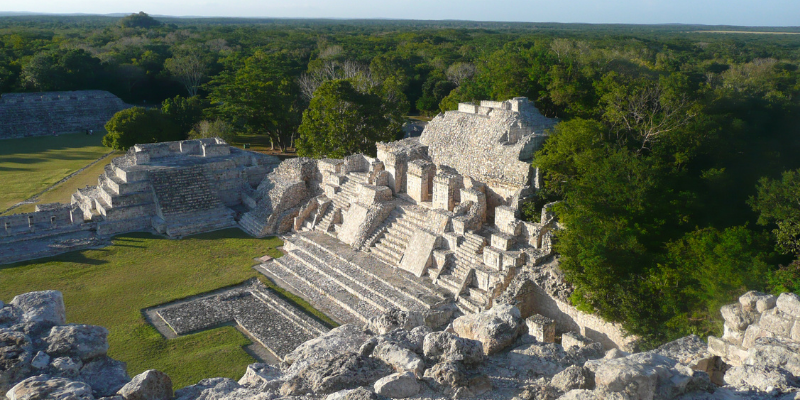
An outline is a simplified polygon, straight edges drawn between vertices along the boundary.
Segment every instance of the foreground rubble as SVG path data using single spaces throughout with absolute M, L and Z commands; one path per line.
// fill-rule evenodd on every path
M 601 344 L 577 340 L 573 346 L 540 342 L 530 335 L 515 306 L 499 306 L 481 313 L 459 317 L 444 331 L 431 329 L 423 314 L 393 310 L 362 327 L 347 323 L 301 345 L 286 356 L 280 367 L 253 363 L 238 382 L 225 378 L 206 379 L 174 392 L 168 375 L 151 369 L 131 379 L 126 373 L 125 364 L 107 357 L 107 330 L 98 326 L 66 325 L 64 303 L 60 291 L 45 291 L 22 294 L 0 308 L 0 389 L 9 400 L 34 399 L 194 400 L 273 399 L 307 399 L 346 400 L 388 398 L 434 399 L 441 398 L 534 399 L 540 400 L 617 399 L 625 400 L 800 399 L 800 344 L 789 336 L 760 337 L 753 341 L 740 365 L 724 364 L 698 336 L 688 336 L 651 351 L 631 354 L 617 349 L 604 350 Z M 744 294 L 740 304 L 723 308 L 727 325 L 740 320 L 755 323 L 755 317 L 740 318 L 742 312 L 753 312 L 743 305 L 756 295 L 766 303 L 761 308 L 761 322 L 776 303 L 782 318 L 792 317 L 796 296 L 787 293 L 773 301 L 758 293 Z

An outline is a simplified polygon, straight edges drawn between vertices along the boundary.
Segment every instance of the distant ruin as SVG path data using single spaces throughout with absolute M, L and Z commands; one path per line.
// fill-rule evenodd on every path
M 105 124 L 116 112 L 131 107 L 114 95 L 106 91 L 95 90 L 86 91 L 19 93 L 7 93 L 0 95 L 0 139 L 81 132 L 92 130 L 99 132 L 103 129 Z
M 66 251 L 51 244 L 76 236 L 73 250 L 122 232 L 149 230 L 175 238 L 237 225 L 253 236 L 283 235 L 285 256 L 258 265 L 256 269 L 283 287 L 301 297 L 339 323 L 363 323 L 392 309 L 426 312 L 446 322 L 454 312 L 469 313 L 489 309 L 523 271 L 536 274 L 551 257 L 551 234 L 560 226 L 546 207 L 538 224 L 518 220 L 519 204 L 537 190 L 537 173 L 530 165 L 534 153 L 546 139 L 546 131 L 557 122 L 541 115 L 525 97 L 507 101 L 460 105 L 458 110 L 439 115 L 428 124 L 421 137 L 377 144 L 377 158 L 357 154 L 341 159 L 296 158 L 280 162 L 277 158 L 232 148 L 217 138 L 133 146 L 126 155 L 113 160 L 96 185 L 74 193 L 71 206 L 60 206 L 27 215 L 0 218 L 7 230 L 0 232 L 0 249 L 18 260 L 47 253 Z M 550 292 L 540 290 L 538 296 L 557 301 L 551 304 L 525 294 L 528 287 L 517 282 L 515 295 L 502 297 L 504 303 L 517 303 L 525 317 L 539 313 L 554 320 L 559 331 L 576 331 L 608 347 L 628 347 L 632 339 L 626 338 L 617 325 L 586 317 Z M 47 226 L 52 213 L 57 222 Z

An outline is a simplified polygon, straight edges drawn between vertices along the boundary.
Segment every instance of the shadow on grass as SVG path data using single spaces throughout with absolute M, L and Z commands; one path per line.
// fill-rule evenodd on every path
M 5 270 L 22 267 L 30 267 L 55 262 L 61 262 L 90 265 L 101 265 L 110 263 L 106 260 L 87 257 L 86 253 L 90 251 L 104 251 L 104 249 L 82 249 L 60 254 L 53 256 L 18 262 L 4 265 L 0 265 L 0 270 Z

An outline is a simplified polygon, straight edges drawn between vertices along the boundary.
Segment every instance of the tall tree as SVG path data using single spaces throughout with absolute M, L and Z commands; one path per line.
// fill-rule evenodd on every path
M 208 65 L 197 52 L 195 52 L 166 59 L 164 65 L 173 77 L 185 87 L 190 97 L 196 96 L 200 87 L 208 72 Z

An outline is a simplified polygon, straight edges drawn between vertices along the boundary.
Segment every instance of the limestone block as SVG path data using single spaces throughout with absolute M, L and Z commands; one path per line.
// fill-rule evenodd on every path
M 365 205 L 369 205 L 381 202 L 392 200 L 392 190 L 385 186 L 361 185 L 358 189 L 358 202 Z
M 744 311 L 753 311 L 761 313 L 776 306 L 777 296 L 766 294 L 755 291 L 750 291 L 739 297 L 739 301 Z
M 791 333 L 791 338 L 792 340 L 800 342 L 800 320 L 796 320 L 792 328 Z
M 203 157 L 217 157 L 230 155 L 230 147 L 226 145 L 220 144 L 203 144 L 202 149 Z
M 748 349 L 752 347 L 755 343 L 758 338 L 767 337 L 772 337 L 775 335 L 771 332 L 763 329 L 757 324 L 753 324 L 748 326 L 745 332 L 742 343 L 742 348 Z
M 562 334 L 562 346 L 565 350 L 570 348 L 574 346 L 581 348 L 593 343 L 591 340 L 576 332 L 566 332 Z
M 503 270 L 511 268 L 521 267 L 525 263 L 526 259 L 526 253 L 522 251 L 516 251 L 512 252 L 504 252 L 502 259 Z
M 465 113 L 476 114 L 478 111 L 479 106 L 471 103 L 459 103 L 458 106 L 458 111 L 461 112 Z
M 452 220 L 453 232 L 459 235 L 463 235 L 466 233 L 468 224 L 467 217 L 461 216 L 459 217 L 454 217 Z
M 133 154 L 133 160 L 136 165 L 141 165 L 146 164 L 150 162 L 150 157 L 149 153 L 142 151 L 135 151 Z
M 739 330 L 745 330 L 747 326 L 757 321 L 758 317 L 757 313 L 745 311 L 739 302 L 734 304 L 731 304 L 721 307 L 720 311 L 724 320 L 733 328 Z
M 486 265 L 496 270 L 502 270 L 503 265 L 502 262 L 503 255 L 501 251 L 492 247 L 484 247 L 483 252 L 483 260 Z
M 495 219 L 495 225 L 500 232 L 514 236 L 519 235 L 522 225 L 515 215 L 516 214 L 516 210 L 508 206 L 499 206 L 494 209 Z
M 407 181 L 407 187 L 406 192 L 417 202 L 431 201 L 431 194 L 433 187 L 433 178 L 435 174 L 436 168 L 434 164 L 425 160 L 420 159 L 412 161 L 408 164 Z
M 461 182 L 460 177 L 440 170 L 435 176 L 433 180 L 433 204 L 435 208 L 452 211 L 455 205 L 456 199 L 456 191 L 460 188 Z
M 425 226 L 428 230 L 434 233 L 441 235 L 445 233 L 451 226 L 451 215 L 447 212 L 443 210 L 436 209 L 428 211 Z
M 193 140 L 186 140 L 180 142 L 180 147 L 179 149 L 182 154 L 200 154 L 201 145 L 199 141 Z
M 459 242 L 459 235 L 454 232 L 447 232 L 442 235 L 443 242 L 441 243 L 448 249 L 454 251 L 457 249 Z
M 498 249 L 506 251 L 511 249 L 514 243 L 514 238 L 512 235 L 500 233 L 493 233 L 491 237 L 491 246 Z
M 413 233 L 410 241 L 405 250 L 403 257 L 399 266 L 402 269 L 420 277 L 424 275 L 427 269 L 431 264 L 431 256 L 439 241 L 439 236 L 430 233 L 416 227 Z
M 721 357 L 725 357 L 727 353 L 728 342 L 727 343 L 721 339 L 714 336 L 708 336 L 707 341 L 708 341 L 709 351 L 712 354 Z
M 342 186 L 347 180 L 347 179 L 344 175 L 336 174 L 330 174 L 326 176 L 325 182 L 336 186 Z
M 534 314 L 526 319 L 526 324 L 528 328 L 528 334 L 536 338 L 538 342 L 547 343 L 555 343 L 555 321 L 539 314 Z
M 722 339 L 728 343 L 735 345 L 741 346 L 744 336 L 744 331 L 740 331 L 732 328 L 726 322 L 724 325 L 724 333 Z
M 776 302 L 777 308 L 782 312 L 796 318 L 800 317 L 800 296 L 793 293 L 782 293 L 778 298 Z
M 486 201 L 486 195 L 482 192 L 474 188 L 470 189 L 465 188 L 460 190 L 460 201 L 464 204 L 470 202 L 475 205 L 477 205 L 480 215 L 480 221 L 485 223 L 486 219 L 486 208 L 487 210 Z
M 759 326 L 763 329 L 779 336 L 790 337 L 791 330 L 794 323 L 793 319 L 788 318 L 776 309 L 767 310 L 762 316 L 759 321 Z
M 325 183 L 323 186 L 323 191 L 326 197 L 331 198 L 335 197 L 336 194 L 341 190 L 340 187 L 331 184 Z

